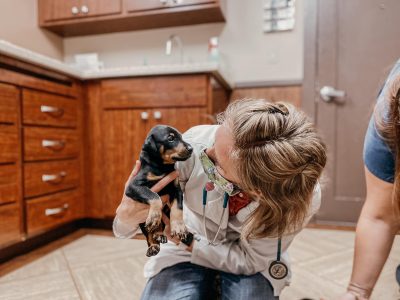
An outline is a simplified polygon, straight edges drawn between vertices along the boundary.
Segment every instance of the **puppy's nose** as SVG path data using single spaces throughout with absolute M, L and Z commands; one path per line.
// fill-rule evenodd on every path
M 187 147 L 187 151 L 191 154 L 193 152 L 193 148 L 189 145 Z

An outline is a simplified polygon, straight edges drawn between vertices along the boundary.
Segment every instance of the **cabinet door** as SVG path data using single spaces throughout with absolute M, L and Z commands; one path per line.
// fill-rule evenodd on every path
M 171 126 L 177 129 L 182 133 L 183 133 L 190 128 L 197 125 L 210 123 L 207 119 L 206 108 L 169 108 L 167 109 L 153 109 L 151 112 L 151 125 L 162 124 Z
M 133 167 L 135 162 L 139 157 L 141 148 L 149 129 L 150 120 L 146 118 L 146 112 L 149 117 L 151 111 L 143 109 L 137 110 L 133 108 L 128 110 L 105 110 L 103 113 L 103 135 L 101 139 L 103 142 L 104 171 L 103 178 L 104 185 L 98 188 L 104 190 L 104 210 L 103 212 L 105 216 L 115 216 L 115 211 L 121 200 L 124 190 L 124 185 Z
M 67 0 L 69 1 L 61 0 L 40 0 L 39 5 L 42 20 L 47 21 L 55 21 L 75 18 L 90 17 L 102 15 L 113 14 L 121 12 L 121 0 Z
M 44 21 L 53 21 L 65 19 L 75 18 L 79 13 L 80 8 L 79 3 L 80 5 L 80 0 L 71 0 L 67 1 L 63 0 L 39 0 L 39 9 L 41 16 Z
M 181 6 L 192 5 L 210 3 L 217 2 L 214 0 L 127 0 L 126 4 L 127 6 L 127 10 L 130 11 L 140 11 L 160 9 L 166 8 L 179 7 Z

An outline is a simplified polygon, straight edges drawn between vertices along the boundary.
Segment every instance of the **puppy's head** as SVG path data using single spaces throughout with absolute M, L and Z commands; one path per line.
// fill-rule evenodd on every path
M 146 139 L 143 149 L 145 151 L 150 155 L 154 157 L 160 157 L 164 164 L 173 164 L 177 161 L 183 161 L 187 159 L 191 156 L 193 149 L 190 144 L 183 141 L 181 133 L 174 128 L 169 126 L 161 125 L 157 125 L 151 129 Z

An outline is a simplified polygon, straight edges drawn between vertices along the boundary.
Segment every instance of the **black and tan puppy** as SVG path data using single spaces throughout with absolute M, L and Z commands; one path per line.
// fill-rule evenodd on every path
M 160 247 L 160 243 L 166 243 L 167 239 L 163 232 L 165 226 L 162 221 L 163 206 L 165 212 L 170 218 L 171 236 L 177 236 L 181 241 L 185 241 L 189 234 L 183 221 L 182 207 L 183 209 L 183 194 L 179 184 L 178 178 L 162 189 L 158 194 L 149 189 L 165 176 L 174 170 L 174 164 L 178 161 L 183 161 L 187 159 L 191 156 L 193 149 L 190 145 L 182 140 L 182 135 L 175 129 L 171 127 L 163 125 L 159 125 L 152 128 L 147 136 L 140 155 L 141 168 L 139 172 L 128 185 L 124 193 L 132 199 L 150 205 L 149 213 L 145 223 L 140 224 L 140 228 L 146 237 L 148 245 L 147 256 L 153 256 L 159 253 Z M 163 195 L 169 195 L 169 205 L 164 206 L 160 197 Z

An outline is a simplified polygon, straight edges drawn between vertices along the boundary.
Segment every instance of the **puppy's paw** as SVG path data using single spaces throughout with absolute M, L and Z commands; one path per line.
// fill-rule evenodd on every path
M 149 257 L 154 256 L 158 254 L 160 250 L 160 246 L 156 244 L 154 244 L 150 246 L 147 251 L 146 256 Z
M 164 235 L 160 233 L 156 233 L 153 235 L 153 239 L 159 243 L 167 243 L 167 237 Z
M 189 232 L 188 231 L 183 221 L 181 220 L 174 220 L 176 221 L 171 221 L 171 236 L 173 237 L 177 237 L 181 240 L 187 239 L 186 238 Z
M 152 232 L 158 229 L 161 224 L 162 217 L 162 213 L 161 210 L 150 210 L 148 217 L 147 217 L 145 225 L 147 230 L 150 232 Z

